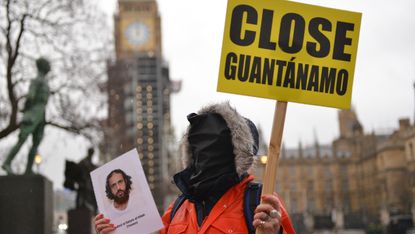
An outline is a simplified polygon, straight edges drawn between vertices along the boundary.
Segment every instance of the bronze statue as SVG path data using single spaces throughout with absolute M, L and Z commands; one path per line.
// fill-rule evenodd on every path
M 92 181 L 89 173 L 98 167 L 92 163 L 92 157 L 94 153 L 94 149 L 89 147 L 87 156 L 78 163 L 66 160 L 65 167 L 65 176 L 64 187 L 77 192 L 76 201 L 76 208 L 81 208 L 86 207 L 92 211 L 96 212 L 97 208 L 96 202 L 93 190 Z
M 32 167 L 38 147 L 43 137 L 45 122 L 45 112 L 49 94 L 49 88 L 45 76 L 51 70 L 50 63 L 45 58 L 38 58 L 36 62 L 38 73 L 37 77 L 31 81 L 23 112 L 24 112 L 22 121 L 20 123 L 20 132 L 18 137 L 18 141 L 10 151 L 2 167 L 8 174 L 14 174 L 10 165 L 23 144 L 25 142 L 29 135 L 32 135 L 32 146 L 29 153 L 26 167 L 25 174 L 33 174 Z

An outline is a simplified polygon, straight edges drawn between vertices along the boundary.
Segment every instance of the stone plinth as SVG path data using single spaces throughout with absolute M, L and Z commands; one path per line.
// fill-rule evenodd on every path
M 15 234 L 26 234 L 30 233 L 43 234 L 48 234 L 53 233 L 52 229 L 53 219 L 53 193 L 52 182 L 40 175 L 32 175 L 28 176 L 24 175 L 14 175 L 12 176 L 0 176 L 0 233 Z
M 89 209 L 85 208 L 77 208 L 68 211 L 68 234 L 91 234 L 92 217 L 92 213 Z

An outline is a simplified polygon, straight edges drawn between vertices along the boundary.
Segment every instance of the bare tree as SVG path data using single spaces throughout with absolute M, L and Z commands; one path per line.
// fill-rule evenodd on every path
M 97 2 L 93 0 L 1 0 L 0 5 L 0 139 L 4 138 L 18 129 L 22 109 L 30 80 L 36 76 L 34 60 L 41 56 L 48 58 L 52 65 L 52 71 L 48 79 L 51 90 L 47 111 L 47 124 L 77 134 L 83 135 L 95 143 L 100 139 L 100 119 L 105 118 L 105 112 L 106 98 L 105 93 L 106 61 L 112 52 L 111 33 L 105 15 L 98 10 Z

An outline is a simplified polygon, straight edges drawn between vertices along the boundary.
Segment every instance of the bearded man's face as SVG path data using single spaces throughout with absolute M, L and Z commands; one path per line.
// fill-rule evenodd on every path
M 112 195 L 113 193 L 114 198 L 114 202 L 119 203 L 117 204 L 122 204 L 128 201 L 129 197 L 129 191 L 126 190 L 126 182 L 124 179 L 122 174 L 120 173 L 113 173 L 113 174 L 109 179 L 109 183 L 111 190 Z

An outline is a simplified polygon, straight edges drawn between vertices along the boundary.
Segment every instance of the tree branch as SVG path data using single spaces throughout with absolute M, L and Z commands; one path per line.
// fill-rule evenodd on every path
M 17 130 L 18 129 L 20 124 L 12 123 L 13 124 L 9 124 L 7 127 L 0 131 L 0 139 L 5 137 L 9 135 L 11 133 Z
M 68 131 L 76 134 L 80 134 L 82 129 L 77 128 L 72 126 L 66 126 L 59 124 L 55 122 L 48 121 L 47 120 L 46 125 L 49 125 L 57 128 L 62 129 L 66 131 Z
M 1 2 L 0 49 L 0 62 L 2 67 L 0 77 L 1 94 L 0 103 L 0 139 L 5 137 L 19 128 L 19 105 L 24 102 L 28 79 L 36 70 L 32 63 L 41 54 L 48 57 L 52 64 L 52 79 L 47 78 L 51 89 L 50 99 L 56 102 L 49 102 L 47 109 L 49 125 L 75 134 L 79 134 L 88 138 L 97 140 L 101 133 L 98 118 L 98 111 L 87 111 L 92 106 L 94 110 L 99 110 L 100 104 L 98 99 L 90 98 L 96 96 L 100 98 L 103 90 L 95 88 L 103 81 L 101 77 L 105 71 L 105 63 L 99 62 L 105 60 L 109 52 L 105 49 L 105 44 L 102 40 L 101 30 L 106 24 L 99 21 L 100 17 L 95 17 L 97 10 L 80 0 L 62 0 L 58 1 L 50 0 L 31 1 L 5 0 Z M 79 100 L 85 100 L 87 104 L 79 105 Z M 91 27 L 86 31 L 81 29 L 86 27 Z M 95 96 L 93 92 L 99 92 Z
M 8 59 L 7 60 L 6 78 L 7 84 L 8 94 L 11 107 L 11 112 L 8 126 L 4 130 L 0 131 L 0 139 L 2 135 L 6 136 L 13 131 L 14 131 L 17 125 L 16 120 L 18 108 L 18 104 L 16 100 L 16 96 L 14 92 L 12 80 L 12 69 L 14 64 L 13 57 L 13 53 L 11 43 L 11 31 L 12 23 L 10 17 L 10 1 L 12 0 L 7 0 L 6 5 L 6 12 L 7 24 L 6 35 L 6 46 Z
M 21 42 L 21 39 L 25 29 L 25 20 L 28 15 L 26 14 L 24 14 L 20 22 L 20 29 L 17 40 L 16 41 L 15 50 L 12 60 L 13 58 L 13 64 L 14 64 L 16 60 L 19 53 L 20 46 Z
M 93 129 L 97 129 L 99 127 L 92 124 L 85 123 L 84 125 L 80 126 L 67 126 L 50 121 L 47 121 L 46 124 L 66 131 L 77 135 L 81 135 L 85 137 L 91 141 L 91 142 L 93 141 L 93 137 L 87 133 L 88 132 L 83 130 Z

